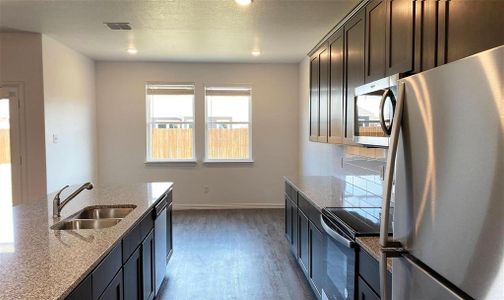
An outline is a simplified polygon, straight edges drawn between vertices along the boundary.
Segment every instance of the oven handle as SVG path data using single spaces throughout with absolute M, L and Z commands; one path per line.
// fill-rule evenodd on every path
M 348 248 L 353 248 L 354 246 L 354 242 L 340 234 L 329 226 L 327 224 L 323 215 L 320 215 L 320 221 L 323 228 L 326 233 L 333 239 L 341 244 L 342 244 Z

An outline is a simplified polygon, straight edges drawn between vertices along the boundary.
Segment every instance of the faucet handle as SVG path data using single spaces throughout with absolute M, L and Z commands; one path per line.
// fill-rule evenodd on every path
M 59 199 L 58 200 L 60 199 L 60 195 L 65 189 L 69 187 L 69 185 L 65 185 L 64 187 L 59 190 L 55 196 L 54 200 L 55 199 Z

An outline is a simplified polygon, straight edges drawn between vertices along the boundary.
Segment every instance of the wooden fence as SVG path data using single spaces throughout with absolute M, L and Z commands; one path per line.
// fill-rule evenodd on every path
M 169 128 L 155 128 L 152 132 L 152 159 L 188 159 L 192 157 L 193 129 Z M 244 159 L 249 157 L 249 133 L 248 128 L 229 129 L 211 128 L 208 133 L 208 159 L 230 158 L 235 159 Z
M 0 129 L 0 164 L 3 164 L 10 163 L 10 138 L 9 140 L 10 134 L 10 130 L 8 129 Z

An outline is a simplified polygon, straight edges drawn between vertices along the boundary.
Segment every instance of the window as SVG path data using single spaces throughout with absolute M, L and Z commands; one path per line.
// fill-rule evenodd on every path
M 195 161 L 194 136 L 194 84 L 146 84 L 147 140 L 146 162 Z
M 216 161 L 252 161 L 251 118 L 251 88 L 247 87 L 206 87 L 205 91 L 206 103 L 206 112 L 205 116 L 206 130 L 206 142 L 205 161 L 209 162 Z

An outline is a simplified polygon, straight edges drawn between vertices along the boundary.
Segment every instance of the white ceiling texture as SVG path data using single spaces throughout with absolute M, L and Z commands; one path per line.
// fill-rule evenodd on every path
M 358 0 L 255 0 L 250 6 L 240 6 L 233 0 L 42 0 L 0 0 L 0 29 L 4 31 L 17 30 L 43 33 L 96 60 L 182 61 L 187 62 L 299 62 L 324 35 L 355 6 Z M 111 31 L 103 22 L 130 22 L 132 31 Z M 138 52 L 134 56 L 127 53 L 127 48 L 136 48 Z M 262 53 L 258 56 L 253 56 L 252 52 L 257 50 Z

